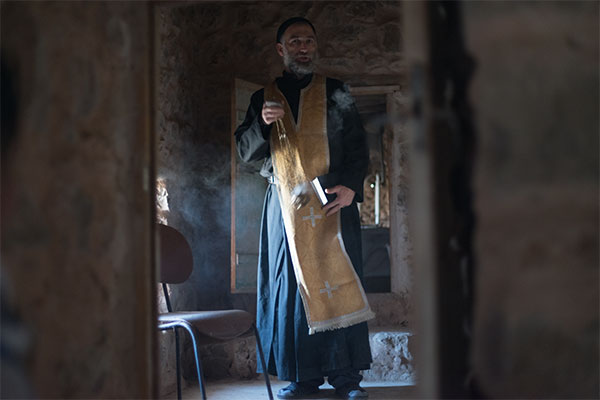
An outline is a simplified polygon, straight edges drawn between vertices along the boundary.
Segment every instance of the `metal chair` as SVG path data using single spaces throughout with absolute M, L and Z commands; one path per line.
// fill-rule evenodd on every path
M 175 333 L 176 355 L 177 390 L 178 399 L 181 399 L 181 382 L 179 334 L 178 329 L 183 329 L 189 333 L 193 346 L 199 384 L 202 395 L 202 399 L 206 399 L 206 394 L 201 362 L 198 351 L 199 345 L 228 341 L 254 332 L 256 339 L 259 356 L 263 371 L 267 371 L 262 347 L 253 316 L 248 312 L 241 310 L 191 311 L 173 312 L 166 284 L 175 284 L 185 282 L 191 274 L 193 267 L 193 258 L 190 246 L 184 236 L 174 228 L 157 223 L 160 241 L 160 277 L 168 311 L 158 315 L 158 327 L 160 331 L 171 330 Z M 264 372 L 264 377 L 269 399 L 273 399 L 268 373 Z

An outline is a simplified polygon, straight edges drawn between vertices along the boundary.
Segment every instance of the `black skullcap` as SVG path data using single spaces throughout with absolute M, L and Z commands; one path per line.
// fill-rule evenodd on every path
M 298 17 L 294 17 L 290 18 L 282 23 L 279 27 L 277 31 L 277 35 L 276 40 L 277 43 L 280 43 L 282 37 L 287 29 L 288 28 L 292 25 L 298 23 L 303 23 L 309 25 L 312 29 L 316 36 L 316 31 L 312 23 L 307 19 L 306 18 L 297 16 Z

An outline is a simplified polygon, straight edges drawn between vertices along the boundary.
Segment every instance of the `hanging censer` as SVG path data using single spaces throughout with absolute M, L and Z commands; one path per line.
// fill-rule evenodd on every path
M 282 152 L 288 166 L 302 167 L 298 156 L 297 149 L 293 149 L 288 137 L 283 120 L 279 119 L 275 121 L 275 126 Z M 293 184 L 290 195 L 292 208 L 293 207 L 298 210 L 305 206 L 309 201 L 310 199 L 308 190 L 309 186 L 305 178 L 302 173 L 302 176 L 298 176 L 292 181 L 297 181 Z M 282 103 L 275 101 L 266 101 L 266 106 L 277 107 L 283 107 Z M 299 173 L 301 169 L 296 171 Z

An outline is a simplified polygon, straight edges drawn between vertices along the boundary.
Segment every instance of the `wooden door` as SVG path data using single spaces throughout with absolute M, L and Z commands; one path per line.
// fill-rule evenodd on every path
M 231 149 L 231 285 L 231 293 L 251 293 L 256 292 L 256 284 L 260 227 L 263 202 L 267 184 L 266 180 L 258 173 L 263 162 L 246 163 L 241 160 L 237 152 L 234 138 L 232 138 Z M 243 122 L 252 94 L 262 86 L 236 78 L 233 83 L 232 96 L 232 114 L 231 118 L 232 132 Z

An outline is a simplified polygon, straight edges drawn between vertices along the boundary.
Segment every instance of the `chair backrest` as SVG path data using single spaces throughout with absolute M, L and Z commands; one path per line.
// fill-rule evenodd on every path
M 173 228 L 162 224 L 157 224 L 160 250 L 160 282 L 164 283 L 175 284 L 185 282 L 191 274 L 193 269 L 193 258 L 191 249 L 186 239 L 180 232 Z

